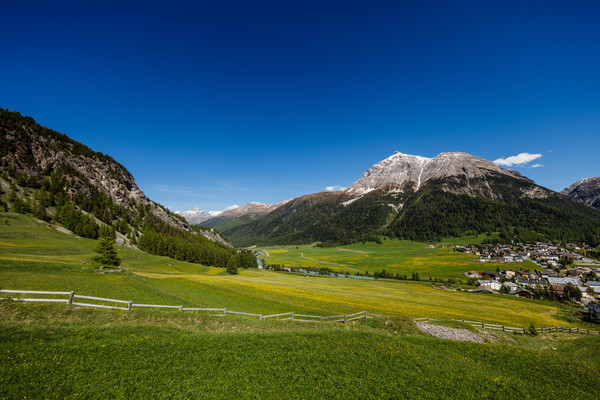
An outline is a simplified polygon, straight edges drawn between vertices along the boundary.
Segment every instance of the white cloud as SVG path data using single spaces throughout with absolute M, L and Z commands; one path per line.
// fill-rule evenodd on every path
M 536 168 L 543 167 L 546 165 L 540 164 L 535 164 L 530 167 L 531 168 Z
M 510 156 L 505 158 L 500 158 L 493 161 L 495 164 L 508 167 L 517 166 L 521 166 L 539 158 L 543 156 L 540 154 L 520 153 L 520 154 L 514 156 Z M 535 164 L 538 165 L 540 164 Z
M 339 186 L 329 186 L 325 188 L 326 191 L 331 192 L 336 191 L 340 191 L 346 189 L 345 187 Z
M 228 210 L 232 210 L 240 207 L 237 205 L 232 205 L 225 208 L 226 212 Z

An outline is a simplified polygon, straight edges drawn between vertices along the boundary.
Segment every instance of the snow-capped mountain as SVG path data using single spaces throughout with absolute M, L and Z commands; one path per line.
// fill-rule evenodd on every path
M 246 246 L 258 243 L 267 244 L 289 244 L 323 242 L 334 244 L 371 240 L 381 235 L 412 240 L 436 240 L 448 236 L 459 236 L 467 232 L 491 232 L 504 229 L 508 226 L 521 228 L 515 231 L 542 240 L 554 238 L 560 231 L 563 237 L 594 243 L 598 234 L 600 214 L 567 197 L 540 186 L 515 171 L 508 170 L 487 160 L 465 153 L 456 152 L 442 153 L 432 158 L 397 153 L 373 165 L 352 185 L 343 191 L 308 194 L 294 199 L 269 212 L 250 214 L 218 224 L 222 216 L 207 221 L 237 244 Z
M 479 186 L 486 186 L 486 177 L 493 175 L 504 175 L 524 181 L 532 182 L 515 171 L 507 170 L 489 161 L 466 153 L 456 152 L 442 153 L 432 158 L 405 154 L 396 151 L 395 154 L 374 165 L 359 179 L 343 192 L 355 196 L 363 195 L 374 190 L 380 190 L 387 193 L 402 193 L 409 189 L 416 192 L 429 181 L 451 177 L 465 178 L 468 184 L 472 180 L 483 180 Z M 459 192 L 469 193 L 468 185 Z
M 194 225 L 200 224 L 205 221 L 218 215 L 222 213 L 221 211 L 203 211 L 197 206 L 192 209 L 187 211 L 175 211 L 175 213 L 182 216 L 187 220 L 189 224 Z

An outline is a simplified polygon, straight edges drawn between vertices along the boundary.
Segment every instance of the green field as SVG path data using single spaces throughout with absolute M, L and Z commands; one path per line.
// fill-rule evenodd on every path
M 10 213 L 0 215 L 0 220 L 9 219 L 9 225 L 2 225 L 0 233 L 0 287 L 8 289 L 75 291 L 79 294 L 113 298 L 143 303 L 224 308 L 237 311 L 268 314 L 292 311 L 320 315 L 348 314 L 364 310 L 389 316 L 429 317 L 448 319 L 467 319 L 525 327 L 532 322 L 539 326 L 569 325 L 575 323 L 568 310 L 550 302 L 534 301 L 504 296 L 493 296 L 438 289 L 424 282 L 378 281 L 323 277 L 307 277 L 261 270 L 243 270 L 236 276 L 227 275 L 224 270 L 150 255 L 133 249 L 119 248 L 123 261 L 124 273 L 97 273 L 90 264 L 95 241 L 77 238 L 57 231 L 28 217 Z M 442 258 L 465 257 L 446 250 L 439 250 Z M 415 254 L 424 260 L 422 245 L 413 244 Z M 343 251 L 351 257 L 358 253 Z
M 11 213 L 0 213 L 0 286 L 4 289 L 54 290 L 147 303 L 207 307 L 266 314 L 289 312 L 329 315 L 367 310 L 387 316 L 382 319 L 362 320 L 347 324 L 310 324 L 286 321 L 261 321 L 245 317 L 218 317 L 196 312 L 138 309 L 129 312 L 71 308 L 64 305 L 29 304 L 7 301 L 0 302 L 0 398 L 218 398 L 441 398 L 500 398 L 556 396 L 591 399 L 600 389 L 597 374 L 600 369 L 600 337 L 558 334 L 529 337 L 499 334 L 497 342 L 484 344 L 462 343 L 427 337 L 418 332 L 410 318 L 427 316 L 445 320 L 468 319 L 524 327 L 532 323 L 539 327 L 556 325 L 589 327 L 572 316 L 572 309 L 546 302 L 437 289 L 424 282 L 311 277 L 260 270 L 242 270 L 238 276 L 227 275 L 222 269 L 182 262 L 120 247 L 118 252 L 123 259 L 123 272 L 100 273 L 89 264 L 96 241 L 74 237 L 29 217 Z M 440 249 L 439 255 L 447 267 L 453 258 L 465 256 Z M 424 257 L 423 245 L 412 244 L 414 257 Z M 398 248 L 398 244 L 386 243 L 379 248 Z M 369 245 L 346 248 L 364 251 Z M 405 262 L 410 263 L 410 253 L 405 254 Z M 341 251 L 352 256 L 360 253 Z
M 478 271 L 495 271 L 497 267 L 518 269 L 532 267 L 530 262 L 509 264 L 495 263 L 480 263 L 476 255 L 457 252 L 451 248 L 443 247 L 454 243 L 455 241 L 444 242 L 431 250 L 426 243 L 414 242 L 384 238 L 381 244 L 372 243 L 360 244 L 355 244 L 330 248 L 321 248 L 310 245 L 288 246 L 276 246 L 260 247 L 265 253 L 262 257 L 267 264 L 281 264 L 292 267 L 330 268 L 340 272 L 349 273 L 366 271 L 371 273 L 385 269 L 389 273 L 411 276 L 413 272 L 418 272 L 421 277 L 450 278 L 466 279 L 462 272 L 473 270 Z M 468 242 L 475 242 L 482 239 L 483 235 L 478 238 L 474 237 L 463 238 Z
M 600 369 L 599 337 L 569 336 L 557 334 L 535 338 L 512 336 L 487 344 L 456 342 L 423 336 L 406 320 L 396 319 L 386 325 L 383 320 L 374 320 L 342 326 L 335 324 L 325 326 L 184 315 L 176 312 L 128 312 L 81 309 L 70 310 L 44 305 L 23 305 L 4 302 L 0 307 L 0 398 L 170 398 L 316 398 L 544 398 L 590 399 L 595 397 L 600 389 L 597 373 Z

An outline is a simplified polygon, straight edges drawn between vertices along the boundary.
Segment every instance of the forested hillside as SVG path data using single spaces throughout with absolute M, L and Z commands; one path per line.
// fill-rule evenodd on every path
M 124 167 L 109 156 L 96 152 L 63 134 L 41 126 L 32 119 L 4 109 L 0 109 L 0 207 L 30 214 L 46 221 L 56 221 L 77 235 L 94 239 L 108 232 L 116 236 L 117 231 L 124 241 L 154 254 L 166 255 L 182 260 L 206 263 L 223 267 L 234 253 L 229 244 L 216 233 L 208 231 L 194 231 L 187 224 L 185 220 L 147 198 L 137 186 L 132 176 Z
M 245 246 L 255 244 L 299 244 L 322 242 L 323 246 L 345 244 L 361 241 L 376 241 L 379 235 L 383 235 L 418 241 L 439 241 L 442 237 L 459 236 L 469 233 L 501 232 L 500 240 L 549 240 L 585 242 L 594 246 L 600 245 L 600 212 L 570 198 L 538 186 L 528 179 L 493 172 L 485 177 L 467 179 L 460 176 L 454 176 L 432 180 L 415 192 L 410 186 L 402 192 L 386 192 L 382 190 L 374 190 L 357 197 L 344 192 L 322 193 L 300 197 L 254 221 L 229 228 L 219 227 L 234 243 Z

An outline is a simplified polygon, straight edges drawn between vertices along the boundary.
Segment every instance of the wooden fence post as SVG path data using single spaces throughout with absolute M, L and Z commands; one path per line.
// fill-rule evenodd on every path
M 133 305 L 132 301 L 129 301 L 128 306 L 128 310 L 131 311 L 132 309 L 132 303 Z
M 482 329 L 483 328 L 485 328 L 485 325 L 483 321 L 481 324 Z
M 67 303 L 68 305 L 72 305 L 74 295 L 74 291 L 71 291 L 69 295 L 68 301 Z
M 294 313 L 292 310 L 291 315 L 291 320 L 294 320 Z
M 347 316 L 345 313 L 344 318 L 344 322 L 346 325 L 347 321 Z
M 263 313 L 259 314 L 259 320 L 262 321 L 262 314 Z
M 226 308 L 224 308 L 223 311 L 224 314 L 222 315 L 226 316 Z
M 502 329 L 504 333 L 505 331 L 505 326 L 502 326 Z
M 322 322 L 323 316 L 320 316 L 320 322 Z
M 364 318 L 367 319 L 368 319 L 367 311 L 365 309 L 364 314 Z

